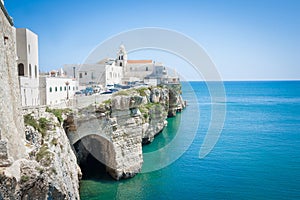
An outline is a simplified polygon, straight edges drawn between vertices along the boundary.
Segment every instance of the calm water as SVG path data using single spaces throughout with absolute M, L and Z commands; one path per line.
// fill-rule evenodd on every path
M 182 85 L 184 98 L 188 100 L 189 105 L 185 111 L 175 118 L 169 119 L 168 127 L 158 136 L 152 144 L 143 147 L 143 152 L 150 152 L 163 147 L 175 137 L 177 130 L 187 135 L 190 131 L 188 123 L 195 121 L 195 109 L 199 108 L 201 114 L 196 136 L 188 150 L 175 162 L 167 167 L 157 171 L 139 174 L 130 180 L 114 181 L 107 176 L 92 170 L 81 183 L 81 199 L 300 199 L 300 82 L 291 81 L 287 82 L 225 82 L 227 101 L 227 110 L 226 119 L 221 136 L 212 152 L 203 159 L 198 159 L 199 151 L 209 125 L 211 104 L 209 94 L 204 82 L 192 82 L 191 85 L 198 97 L 193 99 L 193 93 L 187 84 Z M 145 165 L 152 165 L 148 161 Z

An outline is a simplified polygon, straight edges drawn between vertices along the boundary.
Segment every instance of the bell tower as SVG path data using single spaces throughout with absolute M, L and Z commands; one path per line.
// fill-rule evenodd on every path
M 116 62 L 117 66 L 119 66 L 126 67 L 127 63 L 127 53 L 124 46 L 125 45 L 121 45 L 118 52 Z

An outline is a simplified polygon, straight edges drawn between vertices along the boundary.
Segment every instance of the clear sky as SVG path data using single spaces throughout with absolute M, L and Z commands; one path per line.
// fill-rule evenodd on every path
M 40 69 L 45 70 L 60 68 L 63 64 L 82 63 L 90 51 L 107 38 L 120 32 L 136 28 L 149 27 L 160 27 L 175 30 L 185 34 L 192 38 L 204 48 L 213 61 L 224 80 L 249 80 L 300 79 L 300 1 L 296 0 L 194 0 L 174 1 L 150 0 L 146 1 L 130 0 L 126 1 L 74 0 L 5 0 L 5 5 L 10 15 L 14 18 L 15 26 L 19 28 L 27 27 L 39 35 L 39 55 Z M 152 59 L 160 59 L 170 65 L 181 63 L 164 59 L 157 51 Z M 132 58 L 139 58 L 145 54 L 139 53 L 128 56 Z

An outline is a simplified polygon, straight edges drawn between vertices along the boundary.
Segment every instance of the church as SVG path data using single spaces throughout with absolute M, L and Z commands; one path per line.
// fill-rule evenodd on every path
M 168 72 L 165 66 L 161 63 L 157 63 L 152 60 L 128 60 L 128 56 L 124 45 L 121 45 L 117 53 L 116 58 L 107 58 L 103 59 L 97 63 L 93 64 L 87 64 L 77 65 L 72 64 L 64 65 L 64 70 L 67 75 L 77 79 L 79 83 L 79 85 L 84 86 L 95 84 L 104 86 L 118 84 L 128 85 L 129 84 L 139 82 L 154 85 L 171 82 L 175 82 L 179 81 L 178 77 L 175 72 L 172 78 L 168 76 Z

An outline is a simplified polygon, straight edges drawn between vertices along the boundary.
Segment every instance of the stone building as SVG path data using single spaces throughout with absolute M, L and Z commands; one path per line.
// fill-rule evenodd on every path
M 19 92 L 19 84 L 18 79 L 17 64 L 16 60 L 17 56 L 16 51 L 16 31 L 13 25 L 12 19 L 7 12 L 2 1 L 0 3 L 1 10 L 0 8 L 0 120 L 0 167 L 8 166 L 15 160 L 25 157 L 26 153 L 24 144 L 25 139 L 24 132 L 24 125 L 23 118 L 21 110 L 21 98 Z
M 38 36 L 31 31 L 25 28 L 17 28 L 16 31 L 17 50 L 17 54 L 18 60 L 17 59 L 18 69 L 18 73 L 20 85 L 21 98 L 22 102 L 22 106 L 35 106 L 40 105 L 39 90 L 39 73 L 38 50 Z

